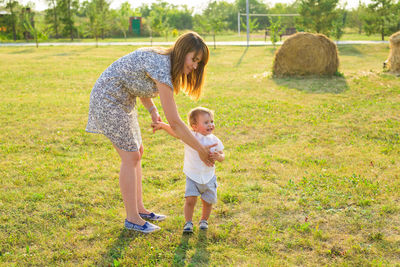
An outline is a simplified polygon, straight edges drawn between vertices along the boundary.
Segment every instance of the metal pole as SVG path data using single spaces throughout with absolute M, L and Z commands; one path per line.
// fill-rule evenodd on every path
M 249 2 L 250 1 L 246 0 L 246 13 L 247 29 L 247 48 L 249 45 Z
M 238 36 L 240 36 L 240 12 L 238 12 Z

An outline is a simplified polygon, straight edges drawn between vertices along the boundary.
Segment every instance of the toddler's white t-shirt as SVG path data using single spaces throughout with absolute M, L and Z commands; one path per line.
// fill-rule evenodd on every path
M 191 179 L 196 182 L 200 184 L 205 184 L 211 180 L 215 174 L 215 167 L 208 167 L 200 158 L 198 152 L 189 146 L 190 145 L 185 144 L 184 149 L 185 152 L 183 172 Z M 224 147 L 222 143 L 215 135 L 211 134 L 205 136 L 197 132 L 191 131 L 195 137 L 202 145 L 207 146 L 212 145 L 217 143 L 217 146 L 210 148 L 211 152 L 219 151 L 223 151 Z

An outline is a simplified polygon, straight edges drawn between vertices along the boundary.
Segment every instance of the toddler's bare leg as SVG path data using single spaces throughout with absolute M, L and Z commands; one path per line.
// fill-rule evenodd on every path
M 185 198 L 184 213 L 186 222 L 191 221 L 192 221 L 193 214 L 194 212 L 194 208 L 196 204 L 197 200 L 197 196 L 190 196 Z
M 211 204 L 207 202 L 202 199 L 202 215 L 201 220 L 208 220 L 209 217 L 211 213 L 212 208 L 212 204 Z

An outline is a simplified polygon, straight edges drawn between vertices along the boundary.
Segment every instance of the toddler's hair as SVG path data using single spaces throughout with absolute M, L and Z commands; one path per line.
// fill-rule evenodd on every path
M 190 126 L 196 125 L 197 123 L 197 119 L 200 114 L 208 114 L 213 120 L 214 116 L 214 112 L 211 110 L 207 108 L 203 107 L 197 107 L 193 109 L 188 113 L 188 122 Z

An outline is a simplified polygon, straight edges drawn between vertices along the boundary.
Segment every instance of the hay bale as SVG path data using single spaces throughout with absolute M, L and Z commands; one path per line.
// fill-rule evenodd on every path
M 387 60 L 387 66 L 389 71 L 395 73 L 400 74 L 400 31 L 399 31 L 390 36 L 389 40 L 390 42 L 390 52 L 389 56 Z
M 295 34 L 288 38 L 276 52 L 274 57 L 273 70 L 273 74 L 276 76 L 295 76 L 318 75 L 332 75 L 336 73 L 338 69 L 339 63 L 337 48 L 337 45 L 324 35 L 320 34 L 314 34 L 301 32 Z

